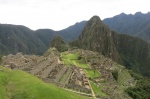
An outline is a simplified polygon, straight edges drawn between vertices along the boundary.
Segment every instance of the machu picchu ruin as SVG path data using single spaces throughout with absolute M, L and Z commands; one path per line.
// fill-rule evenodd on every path
M 59 53 L 56 49 L 52 48 L 49 50 L 50 52 L 43 56 L 31 55 L 23 55 L 22 53 L 18 53 L 15 55 L 10 54 L 2 57 L 2 61 L 1 65 L 2 65 L 11 69 L 22 70 L 35 76 L 47 83 L 52 83 L 58 86 L 67 90 L 72 91 L 79 94 L 91 97 L 108 99 L 111 97 L 116 97 L 124 99 L 130 99 L 130 98 L 123 90 L 123 88 L 127 88 L 126 84 L 131 85 L 129 86 L 134 86 L 136 82 L 135 81 L 126 70 L 125 68 L 115 63 L 110 59 L 105 57 L 99 53 L 87 50 L 78 49 L 70 50 L 65 52 Z M 118 72 L 118 73 L 123 72 L 128 77 L 123 79 L 123 78 L 119 76 L 118 79 L 120 80 L 115 80 L 111 72 L 115 70 L 119 71 Z

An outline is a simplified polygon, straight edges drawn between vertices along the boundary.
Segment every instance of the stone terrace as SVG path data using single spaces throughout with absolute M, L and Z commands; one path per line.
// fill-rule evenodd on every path
M 47 57 L 42 56 L 28 55 L 24 55 L 21 53 L 16 53 L 18 54 L 14 55 L 11 54 L 2 58 L 3 60 L 1 65 L 2 65 L 11 69 L 17 69 L 22 70 L 31 74 L 35 76 L 36 76 L 44 81 L 49 83 L 49 82 L 57 85 L 61 87 L 63 87 L 71 89 L 82 92 L 90 93 L 90 89 L 91 90 L 88 83 L 88 80 L 83 72 L 83 70 L 74 66 L 66 66 L 60 63 L 59 56 L 53 55 L 51 55 Z

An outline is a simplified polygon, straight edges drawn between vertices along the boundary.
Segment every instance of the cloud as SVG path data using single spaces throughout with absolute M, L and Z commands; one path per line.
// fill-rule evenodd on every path
M 49 28 L 53 29 L 58 30 L 65 28 L 70 25 L 83 20 L 87 20 L 94 15 L 97 15 L 101 17 L 101 19 L 102 19 L 116 15 L 121 13 L 124 12 L 128 14 L 138 12 L 136 11 L 148 12 L 150 8 L 149 4 L 150 4 L 149 0 L 141 1 L 143 0 L 136 0 L 138 1 L 130 0 L 0 0 L 0 11 L 1 13 L 0 18 L 0 22 L 2 23 L 15 24 L 25 25 L 32 29 L 45 28 Z

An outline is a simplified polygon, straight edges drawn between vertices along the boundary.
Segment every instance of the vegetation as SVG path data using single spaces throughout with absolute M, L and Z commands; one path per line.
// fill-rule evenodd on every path
M 144 41 L 138 38 L 129 36 L 124 34 L 118 34 L 115 32 L 113 32 L 113 36 L 115 43 L 116 46 L 122 60 L 122 64 L 126 66 L 129 69 L 133 70 L 133 71 L 141 74 L 148 77 L 149 75 L 150 77 L 150 74 L 149 69 L 147 69 L 150 64 L 150 59 L 149 55 L 150 45 Z M 118 42 L 120 43 L 117 43 Z
M 0 65 L 2 61 L 2 55 L 0 55 Z
M 63 52 L 68 50 L 68 45 L 66 44 L 65 43 L 59 36 L 55 36 L 51 42 L 50 47 L 55 47 L 59 52 Z
M 80 55 L 76 54 L 73 54 L 61 53 L 61 59 L 65 65 L 73 65 L 74 63 L 74 61 L 78 60 L 78 56 Z
M 85 97 L 83 97 L 74 93 L 67 91 L 63 89 L 59 88 L 56 86 L 51 84 L 47 84 L 35 77 L 22 71 L 16 70 L 10 70 L 3 67 L 0 67 L 0 99 L 51 99 L 49 98 L 56 99 L 85 99 Z
M 133 78 L 131 76 L 127 69 L 121 69 L 119 73 L 118 71 L 118 76 L 117 81 L 119 85 L 125 85 L 128 81 L 129 80 Z M 125 86 L 128 87 L 128 85 Z
M 145 14 L 141 13 L 142 12 L 138 12 L 133 15 L 129 14 L 131 15 L 128 15 L 124 13 L 122 13 L 118 15 L 111 18 L 104 19 L 103 22 L 107 25 L 113 30 L 119 33 L 127 34 L 131 35 L 136 36 L 145 40 L 150 40 L 149 27 L 150 29 L 150 14 L 149 12 Z
M 73 65 L 83 68 L 89 68 L 89 67 L 85 62 L 83 59 L 81 59 L 78 53 L 74 54 L 70 54 L 65 52 L 63 53 L 61 53 L 61 59 L 65 65 Z
M 84 71 L 87 77 L 92 78 L 92 79 L 98 77 L 100 77 L 100 75 L 98 71 L 96 70 L 84 69 Z
M 0 44 L 0 54 L 4 54 L 3 55 L 11 53 L 12 54 L 14 54 L 18 52 L 22 52 L 26 54 L 41 54 L 39 55 L 43 54 L 44 50 L 45 52 L 47 48 L 45 44 L 43 44 L 43 43 L 34 33 L 34 31 L 33 31 L 28 28 L 24 26 L 16 25 L 4 24 L 0 24 L 0 41 L 1 39 Z
M 143 40 L 140 39 L 135 37 L 130 36 L 123 34 L 119 34 L 115 32 L 110 30 L 100 19 L 98 16 L 94 16 L 88 21 L 80 36 L 79 35 L 79 39 L 70 44 L 72 44 L 72 45 L 80 48 L 89 50 L 94 51 L 96 51 L 100 53 L 106 57 L 112 58 L 112 60 L 120 64 L 124 65 L 129 69 L 133 70 L 135 72 L 140 73 L 145 76 L 150 77 L 149 67 L 150 63 L 150 57 L 149 53 L 150 49 L 150 45 Z
M 117 81 L 118 79 L 118 72 L 119 71 L 116 70 L 112 71 L 112 74 L 115 80 Z
M 134 87 L 130 87 L 125 90 L 125 92 L 129 94 L 133 99 L 150 99 L 150 79 L 142 77 L 142 76 L 131 71 L 130 72 L 133 78 L 134 77 L 137 81 L 137 82 L 135 86 Z
M 91 86 L 96 96 L 105 96 L 107 95 L 100 90 L 103 88 L 99 86 L 94 83 L 95 82 L 90 81 Z

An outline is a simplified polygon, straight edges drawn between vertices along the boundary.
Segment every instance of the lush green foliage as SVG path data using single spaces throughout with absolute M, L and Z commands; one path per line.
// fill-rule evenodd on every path
M 134 99 L 150 99 L 150 79 L 142 77 L 142 76 L 131 71 L 132 72 L 130 72 L 133 77 L 137 80 L 136 86 L 127 88 L 125 91 L 127 93 Z
M 77 23 L 67 28 L 60 31 L 56 31 L 49 29 L 41 29 L 34 31 L 26 27 L 18 25 L 2 24 L 0 24 L 0 54 L 5 54 L 21 52 L 28 54 L 43 54 L 48 48 L 53 37 L 57 35 L 63 38 L 65 41 L 66 42 L 75 40 L 78 37 L 85 25 L 86 21 L 81 21 L 83 22 Z M 61 48 L 64 48 L 64 46 L 61 46 Z M 64 49 L 63 50 L 64 52 Z
M 150 73 L 148 68 L 150 64 L 150 58 L 149 53 L 150 49 L 150 45 L 144 41 L 138 38 L 129 36 L 124 34 L 117 34 L 116 32 L 112 32 L 114 40 L 114 43 L 120 56 L 122 60 L 122 64 L 126 66 L 129 69 L 134 70 L 132 71 L 140 73 L 145 76 L 150 76 Z
M 65 43 L 59 36 L 55 36 L 51 42 L 50 47 L 55 47 L 59 52 L 63 52 L 68 50 L 68 48 L 69 48 L 67 44 L 65 44 Z
M 71 42 L 72 46 L 76 46 L 83 49 L 87 49 L 92 51 L 96 51 L 102 54 L 107 57 L 112 58 L 112 60 L 116 62 L 126 66 L 128 68 L 136 72 L 140 73 L 145 76 L 149 76 L 150 77 L 149 67 L 150 65 L 150 55 L 149 53 L 150 49 L 150 45 L 143 40 L 140 39 L 135 37 L 130 36 L 123 34 L 119 34 L 115 32 L 110 30 L 100 19 L 98 16 L 94 16 L 88 21 L 80 36 L 79 35 L 79 39 L 72 43 Z
M 9 54 L 9 53 L 13 54 L 18 52 L 22 52 L 28 54 L 43 54 L 44 51 L 46 51 L 46 47 L 44 43 L 33 33 L 35 32 L 26 27 L 17 25 L 1 24 L 0 25 L 0 41 L 1 39 L 0 44 L 0 54 Z
M 119 71 L 116 70 L 112 71 L 112 74 L 115 80 L 117 81 L 118 79 L 118 72 Z
M 37 78 L 33 76 L 22 71 L 16 70 L 10 70 L 3 67 L 0 67 L 0 99 L 83 99 L 86 97 L 83 97 L 74 93 L 67 91 L 63 89 L 57 87 L 57 86 L 50 84 L 45 83 Z

